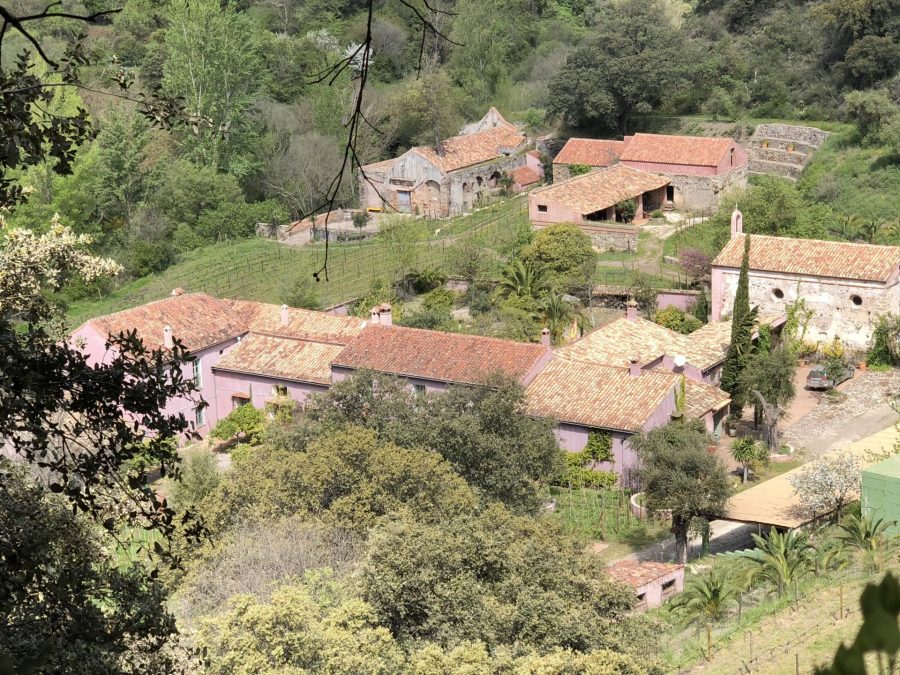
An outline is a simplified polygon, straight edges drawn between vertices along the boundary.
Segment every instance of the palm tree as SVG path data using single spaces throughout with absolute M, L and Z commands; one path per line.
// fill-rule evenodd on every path
M 844 238 L 850 240 L 856 239 L 859 236 L 861 228 L 861 218 L 855 214 L 840 216 L 837 233 Z
M 731 446 L 731 456 L 742 466 L 743 472 L 742 481 L 745 485 L 748 480 L 749 469 L 759 457 L 756 442 L 751 436 L 746 436 L 734 441 Z
M 874 219 L 867 220 L 861 227 L 860 231 L 864 239 L 869 243 L 873 243 L 879 231 L 880 224 Z
M 573 297 L 554 293 L 547 296 L 541 304 L 541 316 L 550 332 L 550 336 L 554 344 L 561 343 L 567 328 L 575 321 L 579 330 L 583 333 L 589 322 L 577 299 Z
M 725 614 L 730 606 L 737 601 L 737 596 L 740 590 L 731 575 L 720 569 L 714 569 L 704 576 L 695 578 L 689 582 L 685 590 L 676 600 L 673 604 L 673 609 L 685 619 L 686 623 L 697 621 L 709 622 L 721 619 Z
M 516 259 L 502 271 L 499 287 L 500 293 L 505 296 L 514 295 L 521 297 L 530 297 L 536 300 L 540 299 L 548 291 L 548 286 L 543 269 L 528 262 Z
M 752 577 L 773 584 L 779 596 L 783 595 L 788 586 L 793 582 L 798 581 L 813 571 L 815 562 L 814 554 L 815 550 L 806 537 L 793 531 L 780 533 L 773 527 L 765 538 L 755 534 L 752 536 L 757 548 L 741 555 L 757 565 Z
M 841 524 L 837 538 L 844 547 L 862 552 L 866 557 L 873 570 L 879 572 L 883 563 L 882 554 L 885 546 L 888 542 L 889 536 L 886 531 L 891 524 L 881 519 L 875 519 L 870 515 L 859 517 L 854 515 L 845 519 Z

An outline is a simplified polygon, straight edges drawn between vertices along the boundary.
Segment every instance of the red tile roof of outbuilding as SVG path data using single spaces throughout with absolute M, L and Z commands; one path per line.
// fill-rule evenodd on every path
M 620 158 L 623 161 L 699 166 L 717 166 L 723 157 L 735 143 L 732 138 L 724 138 L 651 134 L 638 133 L 628 140 Z
M 882 282 L 887 282 L 900 264 L 900 247 L 879 245 L 756 235 L 751 235 L 749 269 L 779 273 Z M 739 235 L 729 241 L 713 262 L 713 266 L 739 268 L 743 257 L 745 235 Z
M 355 369 L 366 369 L 396 375 L 450 383 L 469 384 L 481 384 L 492 375 L 498 372 L 519 380 L 525 377 L 547 353 L 547 348 L 541 345 L 477 336 L 393 326 L 373 326 L 366 328 L 341 351 L 333 361 L 334 366 Z
M 505 125 L 473 133 L 448 138 L 442 141 L 440 154 L 431 146 L 418 146 L 412 149 L 444 171 L 448 172 L 496 159 L 501 156 L 501 150 L 513 151 L 525 143 L 527 138 L 510 125 Z
M 613 579 L 636 588 L 676 572 L 685 566 L 681 565 L 651 561 L 621 560 L 608 567 L 608 572 Z
M 220 360 L 213 368 L 218 370 L 259 375 L 280 379 L 328 385 L 331 381 L 331 361 L 343 348 L 339 345 L 329 344 L 293 339 L 251 334 L 242 339 L 240 343 Z
M 597 167 L 609 166 L 617 161 L 625 148 L 625 142 L 616 140 L 570 138 L 552 162 L 556 164 L 582 164 Z
M 537 183 L 541 180 L 541 176 L 534 168 L 527 166 L 522 166 L 515 169 L 511 172 L 511 177 L 515 183 L 521 186 L 531 185 Z

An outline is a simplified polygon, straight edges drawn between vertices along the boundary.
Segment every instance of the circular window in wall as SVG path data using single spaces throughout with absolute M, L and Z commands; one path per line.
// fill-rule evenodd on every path
M 854 306 L 861 306 L 863 302 L 861 296 L 857 295 L 853 294 L 855 295 L 851 295 L 851 302 L 852 302 Z
M 784 292 L 781 288 L 776 288 L 772 290 L 772 295 L 774 299 L 780 300 L 784 298 Z

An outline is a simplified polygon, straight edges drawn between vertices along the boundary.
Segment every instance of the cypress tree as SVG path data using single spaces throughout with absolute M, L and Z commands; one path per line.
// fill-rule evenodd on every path
M 723 366 L 720 387 L 731 395 L 732 400 L 731 407 L 732 412 L 738 412 L 742 409 L 746 399 L 746 393 L 741 391 L 739 384 L 741 375 L 751 351 L 753 326 L 756 320 L 757 308 L 750 309 L 749 300 L 749 265 L 750 235 L 746 234 L 744 242 L 744 251 L 732 314 L 732 325 L 731 340 Z

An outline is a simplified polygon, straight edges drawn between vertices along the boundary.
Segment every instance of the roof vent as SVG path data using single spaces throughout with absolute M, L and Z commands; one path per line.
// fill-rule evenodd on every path
M 185 294 L 185 290 L 179 287 L 175 287 L 170 293 L 171 297 L 175 297 L 180 296 Z
M 638 356 L 631 356 L 629 360 L 629 373 L 631 377 L 636 377 L 640 376 L 641 372 L 641 368 Z
M 282 325 L 288 325 L 289 321 L 289 309 L 286 304 L 282 304 L 280 308 L 280 320 Z
M 638 304 L 633 298 L 629 298 L 626 304 L 626 318 L 631 321 L 636 321 L 638 317 Z
M 166 325 L 163 330 L 163 344 L 166 349 L 172 349 L 174 346 L 173 331 L 170 325 Z
M 686 357 L 683 355 L 676 355 L 673 360 L 674 364 L 677 368 L 683 368 L 686 364 Z

